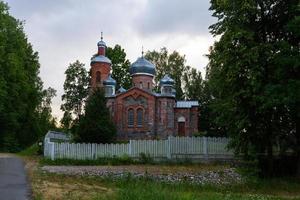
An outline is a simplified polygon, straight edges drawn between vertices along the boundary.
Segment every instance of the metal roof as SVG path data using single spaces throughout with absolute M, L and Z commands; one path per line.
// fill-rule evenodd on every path
M 160 81 L 161 86 L 162 84 L 173 85 L 174 83 L 174 81 L 167 73 Z
M 152 76 L 154 76 L 156 74 L 155 65 L 153 64 L 149 61 L 143 57 L 140 57 L 131 65 L 129 70 L 131 75 L 138 74 L 148 74 Z
M 116 80 L 111 77 L 111 74 L 109 74 L 108 78 L 105 80 L 103 82 L 104 85 L 114 85 L 115 87 L 116 83 Z
M 191 108 L 193 106 L 199 106 L 199 105 L 198 101 L 177 101 L 175 107 L 176 108 Z
M 65 141 L 71 140 L 71 136 L 65 133 L 61 132 L 52 131 L 48 131 L 46 135 L 45 134 L 45 138 L 56 139 L 63 140 L 67 140 Z
M 98 55 L 96 56 L 91 59 L 91 63 L 97 62 L 104 63 L 102 62 L 107 63 L 111 64 L 111 60 L 108 58 L 102 55 Z
M 121 86 L 118 90 L 118 92 L 122 93 L 128 91 L 122 87 Z
M 98 42 L 97 45 L 99 48 L 101 46 L 106 47 L 106 43 L 105 42 L 101 40 L 101 41 Z

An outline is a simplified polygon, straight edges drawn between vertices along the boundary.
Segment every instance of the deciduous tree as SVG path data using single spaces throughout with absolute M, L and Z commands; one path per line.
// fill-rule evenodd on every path
M 209 55 L 208 76 L 210 88 L 214 98 L 213 109 L 217 116 L 216 121 L 219 125 L 227 127 L 232 140 L 231 144 L 235 151 L 247 155 L 251 154 L 255 157 L 266 152 L 268 156 L 270 176 L 272 174 L 273 164 L 273 147 L 285 141 L 290 141 L 290 147 L 299 146 L 293 150 L 298 157 L 298 168 L 300 176 L 300 135 L 296 130 L 296 126 L 299 121 L 299 91 L 300 86 L 299 77 L 300 50 L 299 37 L 300 20 L 299 15 L 299 0 L 263 0 L 227 1 L 211 0 L 211 9 L 219 21 L 210 27 L 212 34 L 220 36 L 220 40 L 215 43 Z
M 170 54 L 168 52 L 166 48 L 164 46 L 159 52 L 154 50 L 155 51 L 148 51 L 145 56 L 148 60 L 152 62 L 156 67 L 155 86 L 155 87 L 158 92 L 159 88 L 159 82 L 162 77 L 166 74 L 168 74 L 173 78 L 175 82 L 176 98 L 179 99 L 183 99 L 184 96 L 183 91 L 183 83 L 182 85 L 183 78 L 183 74 L 186 70 L 185 60 L 185 56 L 180 55 L 177 51 L 175 51 Z
M 70 64 L 65 72 L 66 78 L 64 84 L 64 94 L 62 95 L 62 99 L 64 103 L 62 104 L 61 108 L 64 112 L 74 114 L 75 118 L 79 118 L 80 114 L 81 115 L 84 102 L 88 94 L 88 90 L 89 78 L 87 71 L 85 68 L 83 63 L 80 63 L 78 60 L 73 63 Z M 66 116 L 69 114 L 65 114 Z
M 116 80 L 117 84 L 117 90 L 120 86 L 121 87 L 128 89 L 131 87 L 131 77 L 129 71 L 130 63 L 128 59 L 126 59 L 126 55 L 125 51 L 121 46 L 117 44 L 113 48 L 109 47 L 107 48 L 106 55 L 112 62 L 112 78 L 114 78 Z

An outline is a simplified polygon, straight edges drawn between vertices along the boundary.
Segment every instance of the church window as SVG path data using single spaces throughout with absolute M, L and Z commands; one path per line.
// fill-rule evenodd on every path
M 150 83 L 148 81 L 148 89 L 150 89 Z
M 138 110 L 137 108 L 137 126 L 142 126 L 143 124 L 143 109 L 139 108 Z
M 143 85 L 141 81 L 140 84 L 140 88 L 143 88 Z
M 101 79 L 101 74 L 98 70 L 96 73 L 96 82 L 99 83 L 100 83 Z
M 128 110 L 128 126 L 133 126 L 134 124 L 134 111 L 132 108 Z

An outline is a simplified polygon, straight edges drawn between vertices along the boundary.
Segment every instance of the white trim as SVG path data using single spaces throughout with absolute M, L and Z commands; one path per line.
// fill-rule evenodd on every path
M 135 73 L 133 74 L 132 75 L 132 76 L 139 75 L 147 75 L 153 77 L 154 77 L 154 75 L 147 73 Z
M 178 117 L 177 121 L 180 122 L 185 122 L 185 120 L 186 122 L 185 117 L 181 116 L 179 117 Z

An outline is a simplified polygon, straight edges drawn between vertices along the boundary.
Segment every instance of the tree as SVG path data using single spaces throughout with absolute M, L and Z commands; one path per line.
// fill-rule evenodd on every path
M 110 114 L 108 109 L 106 106 L 106 99 L 103 90 L 97 89 L 88 97 L 85 108 L 85 115 L 81 116 L 77 132 L 78 141 L 82 142 L 91 143 L 107 143 L 111 142 L 115 139 L 116 133 L 116 129 L 113 122 L 112 122 Z
M 42 82 L 39 76 L 39 70 L 38 53 L 33 50 L 31 45 L 28 41 L 23 30 L 23 26 L 21 22 L 9 14 L 8 5 L 0 1 L 0 74 L 0 149 L 6 151 L 17 151 L 30 145 L 36 141 L 38 137 L 38 121 L 36 118 L 36 110 L 42 100 Z
M 226 132 L 223 127 L 218 126 L 213 120 L 215 117 L 210 108 L 212 99 L 211 93 L 207 84 L 207 81 L 202 78 L 201 72 L 194 68 L 187 66 L 185 72 L 183 72 L 184 93 L 185 99 L 190 100 L 197 100 L 199 103 L 199 107 L 198 128 L 200 133 L 206 136 L 222 137 L 226 136 Z
M 108 47 L 106 51 L 106 53 L 107 57 L 111 59 L 112 63 L 112 78 L 114 78 L 115 79 L 117 83 L 117 87 L 116 88 L 122 87 L 128 89 L 131 87 L 131 77 L 129 71 L 130 63 L 128 59 L 126 59 L 126 55 L 125 50 L 118 44 L 113 47 L 115 48 Z
M 185 56 L 181 56 L 177 51 L 175 51 L 170 54 L 168 52 L 166 48 L 165 47 L 160 50 L 160 52 L 153 50 L 155 51 L 148 51 L 145 56 L 145 58 L 152 62 L 156 67 L 155 86 L 155 88 L 158 92 L 159 88 L 159 82 L 161 79 L 165 74 L 169 74 L 174 80 L 175 81 L 176 99 L 182 99 L 184 96 L 182 88 L 183 73 L 186 71 L 185 58 Z
M 273 147 L 292 137 L 293 144 L 299 146 L 293 150 L 298 157 L 298 172 L 300 177 L 300 136 L 296 129 L 296 125 L 299 120 L 299 79 L 299 29 L 300 25 L 299 10 L 299 0 L 269 0 L 225 1 L 211 0 L 211 9 L 219 21 L 210 27 L 212 34 L 220 36 L 220 40 L 214 44 L 209 55 L 208 76 L 210 89 L 214 98 L 213 105 L 213 110 L 217 117 L 216 123 L 227 128 L 231 138 L 231 146 L 236 152 L 244 153 L 244 155 L 251 155 L 255 157 L 266 152 L 268 156 L 268 171 L 272 176 L 273 164 Z
M 38 138 L 40 139 L 50 130 L 55 130 L 57 129 L 56 125 L 56 121 L 54 117 L 53 119 L 52 113 L 52 109 L 51 106 L 52 102 L 52 98 L 56 96 L 56 90 L 50 87 L 47 89 L 43 90 L 42 95 L 42 100 L 40 104 L 41 105 L 38 105 L 36 113 L 36 118 L 38 126 L 37 132 L 38 134 Z
M 88 94 L 88 90 L 89 78 L 88 74 L 85 68 L 84 69 L 84 64 L 80 63 L 78 60 L 73 63 L 70 64 L 65 72 L 66 78 L 64 84 L 64 94 L 62 95 L 62 99 L 64 102 L 61 107 L 61 109 L 65 112 L 64 116 L 69 116 L 70 113 L 74 115 L 76 119 L 77 118 L 81 115 L 84 102 Z M 67 122 L 64 119 L 63 122 Z

